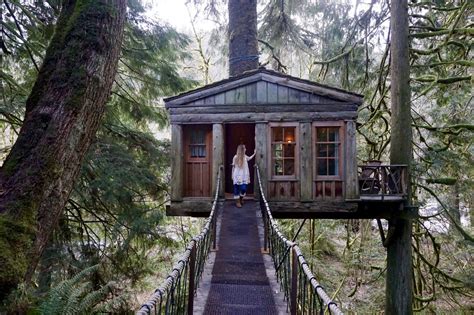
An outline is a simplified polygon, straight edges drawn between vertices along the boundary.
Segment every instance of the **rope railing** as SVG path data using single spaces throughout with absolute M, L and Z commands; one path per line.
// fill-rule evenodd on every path
M 216 248 L 216 239 L 217 207 L 221 177 L 221 171 L 219 169 L 217 179 L 216 190 L 210 214 L 206 221 L 205 225 L 198 236 L 194 237 L 189 243 L 170 273 L 160 286 L 156 289 L 147 302 L 142 305 L 136 315 L 155 314 L 193 314 L 193 309 L 194 297 L 197 288 L 197 284 L 201 278 L 204 268 L 205 262 L 208 256 L 211 246 L 211 242 L 214 249 Z
M 343 314 L 336 304 L 328 295 L 316 279 L 303 255 L 301 250 L 296 243 L 286 238 L 281 232 L 272 214 L 264 193 L 258 166 L 256 166 L 256 171 L 260 194 L 260 205 L 264 226 L 264 250 L 268 250 L 272 257 L 276 272 L 278 282 L 279 282 L 285 297 L 288 302 L 288 311 L 292 314 L 324 314 L 325 310 L 332 314 L 341 315 Z

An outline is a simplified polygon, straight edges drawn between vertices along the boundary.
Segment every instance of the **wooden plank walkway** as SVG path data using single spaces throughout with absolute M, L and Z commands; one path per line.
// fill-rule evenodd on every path
M 220 220 L 219 248 L 216 254 L 212 270 L 212 276 L 203 314 L 276 314 L 281 313 L 276 305 L 269 279 L 266 274 L 269 264 L 268 257 L 265 265 L 261 247 L 258 226 L 261 219 L 257 217 L 258 205 L 255 201 L 248 200 L 241 209 L 236 207 L 233 201 L 226 201 L 222 209 L 222 214 Z M 273 287 L 276 285 L 273 280 Z M 270 270 L 274 273 L 274 269 Z

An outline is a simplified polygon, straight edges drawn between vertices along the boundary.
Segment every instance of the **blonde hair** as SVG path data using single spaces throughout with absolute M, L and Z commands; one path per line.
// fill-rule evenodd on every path
M 241 144 L 239 146 L 238 144 L 236 155 L 236 164 L 238 167 L 242 167 L 245 159 L 245 145 Z

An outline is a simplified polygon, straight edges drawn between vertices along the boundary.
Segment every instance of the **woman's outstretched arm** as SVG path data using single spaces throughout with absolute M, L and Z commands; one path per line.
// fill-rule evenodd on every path
M 248 157 L 247 158 L 248 161 L 254 158 L 256 154 L 256 150 L 255 148 L 253 155 L 252 155 Z

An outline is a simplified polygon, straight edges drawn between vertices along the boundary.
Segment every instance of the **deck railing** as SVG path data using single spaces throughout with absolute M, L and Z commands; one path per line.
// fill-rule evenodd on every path
M 188 244 L 185 251 L 181 256 L 171 272 L 166 279 L 154 292 L 147 302 L 143 304 L 137 314 L 141 315 L 150 314 L 193 314 L 193 307 L 194 297 L 197 288 L 197 284 L 201 278 L 205 263 L 212 244 L 213 248 L 216 249 L 216 235 L 217 207 L 221 177 L 221 170 L 219 170 L 217 178 L 217 186 L 210 214 L 206 221 L 205 225 L 200 234 L 192 239 Z
M 388 197 L 393 197 L 404 198 L 407 194 L 407 165 L 359 165 L 359 191 L 361 198 L 366 197 L 384 200 Z
M 323 314 L 326 310 L 331 314 L 343 314 L 334 301 L 333 302 L 324 289 L 318 282 L 310 269 L 298 245 L 285 237 L 281 232 L 276 222 L 273 217 L 264 193 L 258 166 L 256 166 L 257 179 L 259 187 L 260 205 L 264 226 L 264 250 L 268 250 L 273 260 L 278 280 L 288 303 L 288 307 L 291 314 Z

